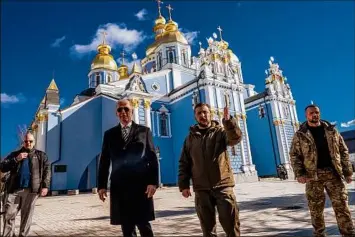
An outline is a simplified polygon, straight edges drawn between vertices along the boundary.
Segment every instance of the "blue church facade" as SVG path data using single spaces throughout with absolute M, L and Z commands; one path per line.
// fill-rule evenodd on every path
M 244 182 L 257 181 L 259 176 L 276 176 L 276 166 L 282 164 L 291 172 L 289 162 L 288 151 L 291 139 L 298 126 L 295 104 L 290 88 L 278 65 L 272 59 L 267 74 L 265 92 L 257 93 L 253 90 L 254 86 L 244 83 L 240 61 L 230 48 L 228 42 L 223 40 L 220 27 L 219 40 L 216 34 L 207 40 L 207 47 L 203 48 L 201 42 L 198 55 L 192 56 L 190 46 L 169 13 L 170 17 L 168 21 L 162 16 L 159 5 L 159 14 L 154 24 L 155 40 L 147 48 L 145 57 L 130 68 L 124 62 L 118 67 L 112 55 L 110 46 L 104 41 L 97 47 L 97 54 L 93 60 L 88 76 L 88 88 L 76 95 L 71 105 L 63 110 L 59 105 L 59 90 L 53 78 L 31 124 L 31 129 L 35 133 L 37 149 L 46 151 L 52 164 L 53 179 L 50 190 L 88 190 L 97 186 L 97 172 L 104 132 L 119 123 L 115 111 L 117 100 L 124 98 L 131 100 L 134 108 L 134 122 L 150 127 L 159 159 L 161 180 L 163 184 L 175 185 L 177 181 L 178 163 L 183 143 L 189 132 L 189 127 L 195 123 L 193 108 L 196 103 L 203 102 L 211 105 L 213 119 L 222 123 L 223 107 L 228 106 L 231 115 L 236 118 L 244 136 L 241 143 L 228 149 L 236 182 Z

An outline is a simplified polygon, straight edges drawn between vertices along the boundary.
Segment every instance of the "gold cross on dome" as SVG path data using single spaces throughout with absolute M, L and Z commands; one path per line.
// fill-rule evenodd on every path
M 158 5 L 158 11 L 160 17 L 161 15 L 161 8 L 160 4 L 162 3 L 160 0 L 156 0 L 156 1 Z
M 169 19 L 172 20 L 171 15 L 171 10 L 173 10 L 173 9 L 170 4 L 167 6 L 166 7 L 169 11 Z
M 125 54 L 123 50 L 121 53 L 122 61 L 122 66 L 124 63 L 124 58 Z
M 105 38 L 108 34 L 104 31 L 101 32 L 101 33 L 103 36 L 103 44 L 105 44 Z
M 217 29 L 218 30 L 219 30 L 220 35 L 220 39 L 223 40 L 222 37 L 222 31 L 223 31 L 221 27 L 219 25 Z

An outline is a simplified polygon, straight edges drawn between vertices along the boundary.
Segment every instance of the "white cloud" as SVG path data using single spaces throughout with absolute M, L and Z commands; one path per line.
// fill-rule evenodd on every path
M 341 127 L 346 127 L 346 128 L 351 126 L 355 126 L 355 119 L 350 121 L 342 123 L 341 122 Z
M 17 95 L 9 95 L 5 93 L 1 93 L 1 104 L 14 104 L 22 102 L 26 99 L 25 98 L 21 93 Z
M 130 74 L 134 63 L 136 62 L 139 67 L 141 68 L 140 61 L 142 60 L 137 58 L 135 60 L 134 58 L 136 57 L 131 56 L 129 57 L 125 57 L 124 62 L 124 64 L 128 67 L 128 71 Z M 121 57 L 116 59 L 118 65 L 119 67 L 122 63 L 122 59 Z
M 60 98 L 60 105 L 63 105 L 65 102 L 65 98 Z
M 337 121 L 329 122 L 333 125 L 336 125 L 337 123 Z
M 197 31 L 190 31 L 186 29 L 180 28 L 182 29 L 179 29 L 184 35 L 186 39 L 190 45 L 194 45 L 196 44 L 196 40 L 198 36 L 198 34 L 201 32 Z
M 66 38 L 66 36 L 62 36 L 61 38 L 54 39 L 56 40 L 51 44 L 51 47 L 60 47 L 60 45 Z
M 142 31 L 138 31 L 134 29 L 129 29 L 123 24 L 119 25 L 112 23 L 107 23 L 107 24 L 99 26 L 95 34 L 95 35 L 90 44 L 85 45 L 81 45 L 77 44 L 72 47 L 72 52 L 78 56 L 92 52 L 97 50 L 97 46 L 102 43 L 103 37 L 103 32 L 106 32 L 107 34 L 105 38 L 105 42 L 110 45 L 113 49 L 119 46 L 123 48 L 123 51 L 130 52 L 136 48 L 146 37 Z
M 143 21 L 146 20 L 145 16 L 147 15 L 147 11 L 146 9 L 142 9 L 137 13 L 135 15 L 139 21 Z

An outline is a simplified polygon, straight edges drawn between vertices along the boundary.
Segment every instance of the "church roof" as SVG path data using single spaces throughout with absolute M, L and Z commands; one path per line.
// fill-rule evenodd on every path
M 244 100 L 245 105 L 246 104 L 250 103 L 259 99 L 267 96 L 267 92 L 265 91 L 263 92 L 262 92 L 247 98 L 247 99 Z
M 344 140 L 355 140 L 355 130 L 348 130 L 350 131 L 345 131 L 340 134 L 343 136 Z
M 91 96 L 95 95 L 95 88 L 89 88 L 82 91 L 82 92 L 77 95 L 84 96 Z

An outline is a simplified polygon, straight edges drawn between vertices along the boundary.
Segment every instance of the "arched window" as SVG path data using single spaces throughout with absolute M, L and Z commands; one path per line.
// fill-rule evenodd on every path
M 110 74 L 107 76 L 107 80 L 108 84 L 110 82 L 112 82 L 112 76 Z
M 195 105 L 199 103 L 199 99 L 198 94 L 197 92 L 194 92 L 192 96 L 193 107 L 193 109 Z
M 231 103 L 230 96 L 227 92 L 225 92 L 224 97 L 224 103 L 226 107 L 231 107 Z
M 161 113 L 160 116 L 160 135 L 163 136 L 167 136 L 169 135 L 168 130 L 168 117 L 166 113 Z
M 96 85 L 97 87 L 100 83 L 100 81 L 101 77 L 99 73 L 96 73 L 95 78 Z
M 173 63 L 174 61 L 174 56 L 173 51 L 169 51 L 169 63 Z
M 157 58 L 158 70 L 160 70 L 161 69 L 163 65 L 162 64 L 162 54 L 160 51 L 157 56 Z
M 184 48 L 182 51 L 182 57 L 184 66 L 185 65 L 187 65 L 187 58 L 186 51 Z
M 259 105 L 259 117 L 260 119 L 265 117 L 265 111 L 263 106 L 261 105 Z

